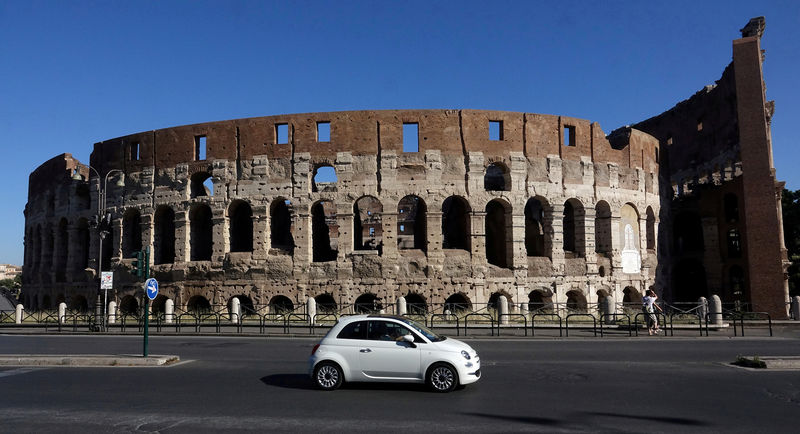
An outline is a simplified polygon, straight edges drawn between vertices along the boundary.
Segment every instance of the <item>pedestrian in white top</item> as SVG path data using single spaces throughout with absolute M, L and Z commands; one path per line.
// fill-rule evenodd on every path
M 663 310 L 656 304 L 657 296 L 653 290 L 647 290 L 645 295 L 642 300 L 642 306 L 647 323 L 649 334 L 650 335 L 656 334 L 660 332 L 657 316 L 654 309 L 656 309 L 663 314 Z

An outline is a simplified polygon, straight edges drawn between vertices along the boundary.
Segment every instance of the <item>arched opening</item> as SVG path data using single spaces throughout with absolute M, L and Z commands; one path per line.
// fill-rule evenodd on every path
M 597 301 L 597 309 L 599 314 L 601 315 L 605 313 L 605 306 L 612 300 L 609 298 L 610 294 L 610 290 L 606 288 L 601 288 L 596 291 Z
M 379 312 L 382 308 L 382 304 L 377 296 L 371 293 L 365 293 L 356 298 L 354 305 L 354 309 L 356 313 L 374 313 Z
M 70 247 L 67 227 L 68 225 L 66 218 L 62 218 L 59 222 L 57 232 L 57 240 L 58 248 L 56 248 L 54 252 L 55 258 L 55 263 L 54 265 L 56 282 L 66 282 L 67 251 Z
M 87 210 L 91 209 L 91 199 L 89 187 L 88 183 L 83 182 L 77 186 L 75 191 L 76 193 L 76 209 L 83 210 Z
M 727 223 L 737 223 L 739 220 L 739 213 L 738 198 L 736 194 L 732 193 L 726 193 L 723 198 L 725 219 Z
M 569 199 L 564 203 L 563 224 L 563 249 L 567 257 L 583 257 L 585 244 L 584 239 L 584 222 L 583 224 L 584 211 L 581 202 L 576 199 Z
M 495 292 L 490 295 L 487 305 L 487 309 L 495 311 L 499 311 L 499 296 L 505 296 L 509 307 L 514 305 L 512 297 L 508 294 L 504 292 Z
M 158 315 L 162 315 L 166 313 L 166 302 L 169 298 L 163 294 L 159 294 L 152 302 L 151 307 L 152 313 Z
M 547 256 L 545 252 L 544 214 L 544 207 L 542 202 L 537 198 L 532 198 L 527 201 L 525 208 L 525 244 L 527 257 L 540 257 Z
M 271 204 L 270 211 L 270 232 L 271 248 L 291 253 L 294 248 L 294 241 L 292 233 L 292 224 L 290 208 L 290 201 L 283 198 L 278 198 Z
M 620 210 L 620 227 L 619 238 L 622 242 L 621 257 L 623 273 L 633 274 L 641 272 L 641 260 L 639 230 L 639 217 L 638 212 L 634 206 L 628 203 L 622 206 Z
M 277 295 L 270 298 L 269 305 L 270 313 L 278 315 L 282 315 L 290 313 L 294 310 L 294 305 L 292 301 L 287 297 L 283 295 Z
M 169 206 L 160 206 L 156 211 L 154 218 L 154 264 L 164 264 L 173 263 L 175 259 L 175 217 L 174 212 Z
M 380 254 L 382 251 L 382 216 L 383 210 L 381 202 L 373 196 L 363 196 L 356 201 L 353 208 L 354 228 L 354 250 L 377 250 Z
M 623 293 L 623 300 L 622 300 L 624 308 L 631 311 L 637 312 L 640 310 L 642 301 L 642 295 L 635 287 L 629 286 L 624 288 Z
M 253 252 L 253 229 L 252 210 L 250 204 L 241 200 L 234 200 L 229 207 L 230 237 L 230 252 Z
M 213 245 L 213 230 L 212 215 L 210 207 L 205 204 L 194 204 L 190 209 L 189 215 L 190 223 L 190 261 L 206 261 L 211 260 Z
M 486 170 L 484 178 L 484 189 L 488 191 L 510 191 L 511 182 L 510 181 L 510 172 L 504 164 L 496 162 L 489 165 Z
M 443 202 L 442 209 L 443 214 L 442 219 L 443 249 L 458 249 L 470 251 L 470 214 L 471 210 L 469 204 L 464 198 L 457 196 L 450 196 Z
M 240 294 L 236 295 L 229 300 L 229 307 L 234 297 L 239 300 L 241 317 L 244 318 L 256 314 L 256 310 L 254 304 L 252 300 L 249 296 Z
M 746 283 L 743 268 L 737 265 L 732 265 L 728 271 L 728 289 L 729 295 L 728 299 L 736 302 L 740 302 L 745 300 Z
M 587 311 L 587 302 L 586 298 L 582 292 L 577 290 L 571 290 L 566 293 L 567 299 L 566 307 L 568 312 L 577 312 L 582 313 Z
M 487 261 L 491 264 L 504 268 L 508 268 L 512 263 L 512 259 L 513 251 L 512 247 L 513 241 L 511 238 L 512 230 L 511 206 L 503 201 L 496 199 L 489 202 L 486 207 L 485 228 L 485 244 Z
M 119 309 L 120 315 L 137 316 L 139 312 L 139 303 L 137 299 L 132 295 L 126 295 L 120 300 Z
M 88 301 L 84 296 L 80 295 L 72 295 L 69 306 L 69 310 L 76 313 L 88 313 Z
M 188 301 L 187 306 L 187 312 L 197 315 L 198 314 L 210 313 L 212 310 L 211 304 L 208 299 L 200 295 L 196 295 L 191 297 Z
M 88 268 L 89 260 L 90 235 L 88 221 L 84 218 L 78 219 L 77 230 L 77 234 L 76 255 L 78 259 L 75 263 L 77 268 L 73 271 L 81 271 Z
M 610 205 L 605 201 L 600 200 L 595 207 L 595 252 L 607 255 L 612 251 L 611 210 Z
M 460 315 L 472 310 L 472 305 L 470 300 L 465 294 L 461 293 L 456 293 L 451 295 L 445 300 L 444 307 L 445 311 L 455 314 Z
M 543 291 L 538 289 L 530 292 L 528 298 L 528 309 L 532 314 L 543 313 L 553 313 L 553 308 L 552 295 L 548 295 Z
M 313 177 L 312 190 L 314 192 L 334 192 L 336 191 L 338 179 L 334 167 L 329 165 L 323 165 L 317 167 L 314 171 Z
M 317 311 L 321 313 L 333 313 L 337 312 L 337 304 L 332 294 L 328 293 L 324 293 L 314 297 L 316 302 L 317 307 Z
M 406 306 L 408 314 L 415 315 L 426 315 L 428 311 L 427 302 L 425 298 L 421 295 L 417 293 L 410 292 L 404 297 L 406 301 Z
M 695 302 L 701 297 L 708 297 L 707 284 L 705 272 L 703 265 L 697 259 L 686 258 L 677 263 L 673 268 L 672 275 L 672 292 L 676 301 L 683 302 Z
M 212 178 L 210 173 L 204 171 L 195 173 L 190 178 L 190 195 L 192 198 L 197 197 L 210 196 L 214 195 Z
M 53 226 L 48 224 L 44 230 L 44 242 L 42 251 L 43 255 L 42 264 L 42 270 L 46 273 L 43 277 L 49 278 L 49 274 L 52 270 L 53 262 L 53 256 L 55 244 L 55 236 Z
M 311 207 L 312 221 L 312 238 L 313 262 L 320 262 L 335 261 L 338 254 L 338 227 L 335 207 L 332 201 L 323 200 L 316 203 Z
M 656 221 L 654 212 L 652 208 L 648 206 L 646 212 L 646 237 L 647 249 L 651 250 L 656 248 L 656 236 L 655 223 Z
M 674 220 L 673 225 L 673 239 L 675 254 L 679 255 L 692 252 L 702 252 L 704 248 L 703 232 L 700 218 L 696 213 L 685 211 L 678 214 Z
M 426 204 L 419 196 L 409 195 L 400 200 L 398 205 L 397 232 L 398 250 L 415 249 L 426 251 L 427 247 L 426 228 Z
M 740 258 L 742 254 L 741 237 L 738 229 L 730 229 L 727 233 L 727 249 L 728 257 L 733 258 Z
M 131 208 L 126 211 L 123 216 L 123 233 L 122 248 L 124 257 L 129 258 L 134 254 L 134 252 L 142 250 L 142 240 L 141 217 L 140 213 L 138 209 Z

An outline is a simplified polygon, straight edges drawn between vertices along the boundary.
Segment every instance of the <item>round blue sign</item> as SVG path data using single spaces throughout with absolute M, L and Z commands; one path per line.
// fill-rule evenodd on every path
M 144 289 L 145 287 L 145 292 L 147 296 L 150 300 L 154 300 L 158 294 L 158 281 L 154 278 L 150 278 L 145 282 Z

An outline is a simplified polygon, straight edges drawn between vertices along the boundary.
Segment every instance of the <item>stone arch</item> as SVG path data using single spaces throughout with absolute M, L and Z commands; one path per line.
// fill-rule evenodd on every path
M 311 208 L 312 226 L 312 254 L 313 262 L 325 262 L 337 260 L 338 252 L 338 228 L 336 210 L 333 202 L 326 200 L 317 201 Z
M 619 237 L 621 250 L 622 272 L 630 274 L 639 273 L 641 270 L 640 236 L 639 231 L 639 216 L 638 211 L 634 205 L 627 203 L 620 208 L 620 220 Z
M 623 289 L 623 304 L 627 307 L 637 309 L 641 303 L 643 298 L 641 292 L 632 286 L 628 286 Z
M 588 307 L 587 299 L 581 290 L 574 289 L 566 292 L 566 298 L 567 296 L 566 307 L 568 312 L 586 312 Z
M 321 313 L 334 313 L 338 311 L 338 306 L 332 294 L 330 293 L 323 293 L 314 297 L 317 307 L 317 311 Z
M 164 294 L 160 294 L 152 301 L 151 306 L 152 313 L 157 314 L 166 314 L 165 310 L 166 302 L 169 298 Z
M 354 303 L 354 311 L 357 313 L 372 313 L 379 312 L 382 308 L 382 304 L 379 298 L 375 294 L 369 293 L 364 293 L 357 297 Z
M 407 310 L 408 313 L 414 315 L 423 315 L 427 314 L 428 310 L 427 301 L 425 297 L 418 293 L 413 292 L 409 292 L 405 297 Z
M 603 307 L 606 302 L 610 301 L 611 292 L 610 288 L 606 287 L 601 287 L 596 291 L 597 301 L 597 309 L 601 315 L 604 313 Z
M 140 211 L 136 208 L 128 208 L 123 215 L 123 234 L 122 245 L 123 257 L 129 258 L 133 256 L 134 252 L 142 250 L 142 237 L 141 216 Z
M 485 230 L 485 245 L 487 261 L 491 264 L 504 268 L 510 268 L 513 262 L 513 226 L 511 205 L 505 201 L 500 199 L 493 199 L 486 205 Z
M 290 209 L 291 202 L 283 197 L 279 197 L 274 200 L 270 206 L 270 234 L 271 248 L 291 253 L 294 248 L 294 243 L 291 212 Z
M 210 173 L 206 171 L 200 171 L 202 172 L 197 172 L 191 175 L 190 180 L 190 197 L 194 198 L 197 197 L 212 196 L 214 195 L 212 178 Z
M 190 261 L 206 261 L 211 260 L 213 249 L 213 230 L 212 213 L 211 209 L 207 204 L 201 203 L 197 203 L 192 205 L 189 212 L 190 228 Z
M 487 304 L 487 308 L 491 310 L 498 310 L 498 302 L 500 296 L 505 296 L 507 300 L 509 307 L 515 304 L 510 294 L 502 290 L 500 291 L 493 292 L 490 296 Z
M 532 313 L 553 313 L 553 305 L 552 294 L 550 291 L 546 291 L 539 289 L 535 289 L 528 294 L 528 310 Z
M 269 309 L 271 314 L 278 314 L 278 315 L 291 313 L 294 309 L 294 305 L 292 301 L 289 297 L 282 295 L 275 295 L 270 299 L 269 304 Z
M 511 187 L 510 171 L 506 165 L 500 162 L 492 162 L 486 169 L 484 179 L 484 189 L 488 191 L 510 191 Z
M 154 217 L 154 264 L 165 264 L 174 263 L 175 259 L 175 214 L 171 207 L 164 205 L 157 207 Z
M 467 295 L 461 292 L 459 292 L 450 295 L 445 301 L 444 306 L 445 311 L 449 311 L 454 314 L 460 314 L 465 313 L 472 310 L 472 305 L 471 301 Z
M 648 206 L 646 210 L 646 241 L 647 249 L 651 250 L 656 248 L 656 233 L 655 226 L 656 220 L 654 212 L 652 207 Z
M 320 164 L 315 167 L 313 173 L 312 192 L 335 192 L 337 189 L 337 185 L 338 179 L 335 168 L 329 164 Z
M 538 257 L 551 256 L 545 250 L 545 240 L 546 234 L 544 230 L 544 223 L 545 211 L 547 204 L 546 199 L 537 196 L 528 200 L 525 207 L 525 244 L 527 256 L 532 257 Z
M 453 249 L 470 250 L 471 242 L 471 226 L 470 221 L 471 209 L 469 203 L 462 196 L 450 196 L 443 202 L 442 209 L 442 221 L 443 249 Z
M 252 209 L 249 203 L 243 200 L 233 200 L 228 209 L 230 245 L 230 252 L 253 252 L 253 216 Z
M 134 316 L 138 315 L 139 311 L 139 302 L 134 295 L 126 295 L 120 300 L 119 309 L 120 315 L 125 315 Z
M 187 312 L 194 314 L 199 314 L 210 313 L 212 310 L 212 305 L 206 297 L 199 295 L 195 295 L 190 297 L 187 303 Z
M 239 300 L 241 317 L 244 318 L 251 315 L 255 315 L 257 313 L 252 299 L 248 296 L 243 294 L 239 294 L 237 295 L 231 296 L 228 302 L 228 307 L 231 308 L 233 298 L 237 298 Z
M 567 257 L 582 257 L 585 253 L 585 229 L 584 218 L 585 212 L 582 204 L 578 199 L 570 198 L 564 204 L 564 208 L 562 224 L 563 230 L 563 249 Z
M 398 250 L 410 249 L 427 250 L 427 210 L 425 202 L 420 197 L 413 195 L 408 195 L 401 199 L 398 204 L 397 233 Z
M 79 313 L 87 313 L 89 310 L 89 305 L 87 299 L 82 295 L 76 294 L 71 296 L 69 307 L 69 310 Z
M 612 250 L 612 236 L 611 219 L 612 215 L 610 206 L 605 200 L 599 200 L 595 206 L 595 252 L 609 255 Z
M 383 209 L 382 204 L 376 197 L 366 195 L 356 200 L 353 206 L 353 220 L 354 250 L 377 250 L 380 254 L 382 251 L 382 219 Z

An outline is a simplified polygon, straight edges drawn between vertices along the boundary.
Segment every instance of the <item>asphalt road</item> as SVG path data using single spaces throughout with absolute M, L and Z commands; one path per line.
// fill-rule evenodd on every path
M 178 354 L 184 362 L 170 367 L 140 368 L 4 368 L 0 369 L 0 432 L 156 432 L 175 433 L 233 431 L 285 432 L 681 432 L 797 432 L 800 425 L 800 371 L 755 371 L 725 366 L 739 354 L 765 356 L 800 355 L 800 340 L 781 338 L 741 338 L 535 339 L 465 339 L 481 354 L 483 377 L 478 383 L 445 395 L 428 392 L 422 385 L 352 384 L 333 392 L 315 391 L 306 375 L 306 361 L 315 340 L 297 338 L 167 337 L 151 337 L 150 354 Z M 141 336 L 36 336 L 0 335 L 0 354 L 142 354 Z

